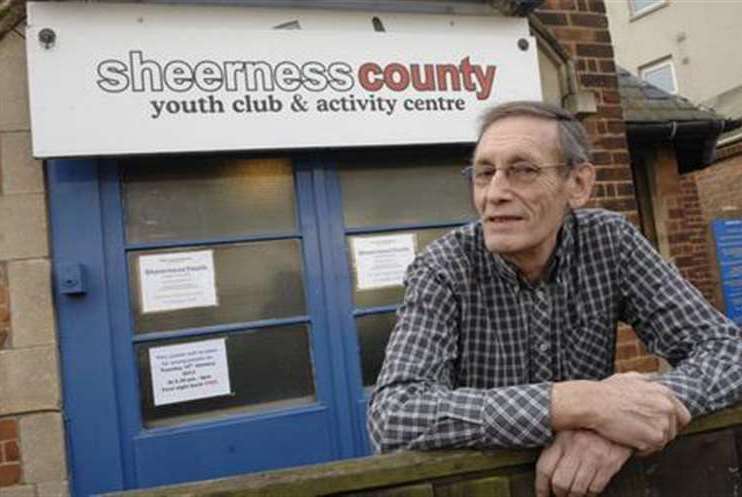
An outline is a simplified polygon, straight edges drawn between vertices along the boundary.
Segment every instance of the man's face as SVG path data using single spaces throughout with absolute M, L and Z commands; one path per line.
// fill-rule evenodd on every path
M 498 253 L 522 267 L 518 262 L 535 260 L 544 264 L 555 247 L 558 232 L 568 206 L 574 203 L 574 172 L 567 175 L 565 167 L 551 167 L 543 169 L 524 184 L 512 175 L 508 177 L 499 169 L 527 163 L 540 167 L 563 163 L 559 144 L 558 127 L 555 121 L 529 116 L 510 116 L 494 122 L 481 137 L 474 154 L 474 168 L 495 166 L 497 171 L 488 183 L 473 182 L 473 199 L 482 221 L 486 247 L 490 252 Z

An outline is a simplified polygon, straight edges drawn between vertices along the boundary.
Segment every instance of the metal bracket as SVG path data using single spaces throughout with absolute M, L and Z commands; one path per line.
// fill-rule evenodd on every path
M 63 294 L 74 295 L 81 295 L 87 293 L 87 287 L 85 279 L 85 274 L 84 267 L 78 263 L 63 263 L 58 265 L 57 270 L 57 281 L 59 292 Z

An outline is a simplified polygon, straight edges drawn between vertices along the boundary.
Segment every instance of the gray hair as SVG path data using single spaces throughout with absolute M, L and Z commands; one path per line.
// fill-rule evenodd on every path
M 478 144 L 486 130 L 495 122 L 504 118 L 514 116 L 532 116 L 557 121 L 560 146 L 564 161 L 570 167 L 590 161 L 590 142 L 585 128 L 572 113 L 554 105 L 537 101 L 511 101 L 488 109 L 480 118 L 480 125 L 477 143 Z

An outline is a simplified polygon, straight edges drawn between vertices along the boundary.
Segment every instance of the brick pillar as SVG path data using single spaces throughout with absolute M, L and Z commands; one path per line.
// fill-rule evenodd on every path
M 546 0 L 544 6 L 536 11 L 535 15 L 551 32 L 575 63 L 578 90 L 593 92 L 597 105 L 597 112 L 583 120 L 594 147 L 593 161 L 597 169 L 597 180 L 591 206 L 602 207 L 622 213 L 634 224 L 639 225 L 639 218 L 630 161 L 613 51 L 603 0 Z M 618 335 L 616 359 L 617 370 L 622 371 L 629 369 L 652 371 L 657 369 L 658 363 L 656 358 L 649 356 L 630 328 L 621 325 Z

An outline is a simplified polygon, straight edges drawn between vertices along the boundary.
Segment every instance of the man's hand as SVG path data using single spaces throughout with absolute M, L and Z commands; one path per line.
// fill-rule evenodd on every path
M 595 429 L 599 433 L 615 442 L 635 448 L 643 455 L 661 450 L 668 443 L 690 422 L 691 417 L 686 407 L 678 400 L 670 389 L 658 383 L 651 381 L 649 376 L 633 372 L 621 374 L 616 374 L 601 382 L 606 396 L 605 400 L 611 404 L 604 404 L 603 419 L 597 421 Z
M 596 433 L 586 430 L 568 430 L 557 433 L 553 442 L 542 451 L 537 463 L 535 485 L 537 497 L 549 497 L 552 491 L 558 497 L 579 497 L 587 495 L 596 495 L 603 491 L 612 477 L 616 474 L 631 455 L 631 450 L 607 440 Z
M 625 373 L 614 375 L 600 382 L 575 381 L 555 384 L 552 394 L 552 426 L 555 431 L 570 429 L 589 429 L 616 443 L 637 449 L 641 454 L 648 454 L 660 450 L 676 436 L 678 432 L 688 424 L 691 418 L 689 412 L 669 388 L 650 380 L 647 376 L 637 373 Z

